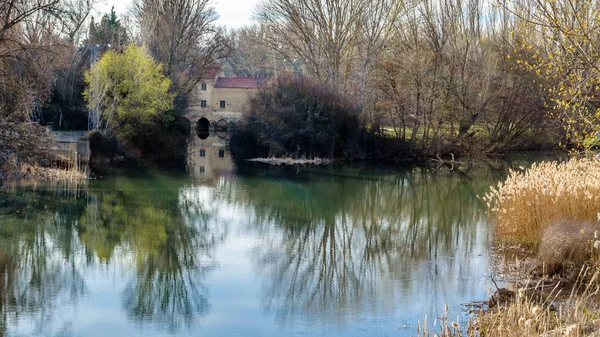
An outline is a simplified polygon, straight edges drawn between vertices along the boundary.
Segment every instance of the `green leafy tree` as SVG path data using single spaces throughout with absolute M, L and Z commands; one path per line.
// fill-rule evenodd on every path
M 169 93 L 170 79 L 163 75 L 161 65 L 156 63 L 144 48 L 129 44 L 121 54 L 110 50 L 84 75 L 87 86 L 84 95 L 90 108 L 98 111 L 106 130 L 114 131 L 121 139 L 131 141 L 136 139 L 148 128 L 159 122 L 167 122 L 171 115 L 166 112 L 172 109 L 174 95 Z

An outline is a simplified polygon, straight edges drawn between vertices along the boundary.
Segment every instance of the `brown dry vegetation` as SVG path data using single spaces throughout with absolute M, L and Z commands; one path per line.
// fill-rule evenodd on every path
M 596 221 L 598 217 L 600 196 L 600 162 L 593 159 L 572 159 L 567 162 L 545 162 L 533 165 L 530 169 L 519 171 L 512 171 L 504 182 L 501 182 L 487 194 L 484 198 L 488 205 L 490 218 L 494 220 L 497 243 L 512 245 L 521 245 L 532 249 L 536 251 L 539 246 L 545 230 L 562 219 Z
M 511 337 L 534 336 L 546 337 L 563 336 L 575 337 L 584 336 L 600 336 L 600 311 L 597 305 L 598 296 L 600 288 L 599 280 L 600 272 L 597 268 L 584 268 L 574 286 L 567 292 L 558 285 L 543 296 L 534 296 L 529 294 L 539 294 L 542 288 L 540 283 L 527 288 L 533 288 L 533 292 L 520 288 L 512 300 L 496 308 L 478 312 L 475 318 L 471 318 L 468 322 L 450 322 L 445 314 L 433 324 L 426 322 L 418 326 L 418 337 L 443 336 L 462 336 Z
M 585 265 L 591 260 L 594 250 L 594 246 L 600 244 L 595 242 L 599 237 L 600 223 L 595 221 L 560 220 L 552 224 L 544 231 L 538 251 L 535 268 L 542 274 L 561 274 L 569 280 L 574 280 L 580 267 Z
M 3 167 L 0 173 L 0 180 L 10 180 L 31 179 L 43 181 L 76 181 L 88 179 L 90 175 L 88 166 L 83 166 L 79 163 L 64 165 L 59 167 L 55 165 L 51 166 L 45 166 L 26 164 L 21 164 L 17 163 L 13 160 Z
M 482 310 L 465 326 L 455 328 L 460 324 L 442 319 L 439 325 L 423 324 L 418 331 L 420 336 L 544 336 L 600 336 L 600 308 L 598 304 L 600 285 L 600 237 L 598 215 L 600 192 L 600 162 L 592 159 L 572 159 L 565 163 L 550 162 L 533 165 L 530 169 L 511 172 L 506 181 L 500 183 L 484 197 L 489 209 L 489 215 L 496 224 L 496 240 L 499 245 L 530 248 L 536 254 L 536 265 L 545 274 L 563 273 L 567 269 L 575 272 L 567 282 L 554 282 L 553 290 L 546 289 L 542 280 L 531 287 L 531 282 L 516 282 L 516 295 L 505 303 L 491 309 Z M 523 273 L 520 278 L 529 279 L 530 275 Z

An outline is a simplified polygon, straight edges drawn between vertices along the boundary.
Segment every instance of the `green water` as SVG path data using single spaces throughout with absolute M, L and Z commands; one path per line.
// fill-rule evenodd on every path
M 192 175 L 169 175 L 152 172 L 111 173 L 83 184 L 5 184 L 0 192 L 0 336 L 408 336 L 416 333 L 417 320 L 439 316 L 448 302 L 451 320 L 464 320 L 463 303 L 485 300 L 491 291 L 489 263 L 490 229 L 481 200 L 476 197 L 505 176 L 507 165 L 477 167 L 459 172 L 397 171 L 321 168 L 259 168 L 250 176 L 237 176 L 234 170 L 214 163 L 220 170 L 203 169 Z

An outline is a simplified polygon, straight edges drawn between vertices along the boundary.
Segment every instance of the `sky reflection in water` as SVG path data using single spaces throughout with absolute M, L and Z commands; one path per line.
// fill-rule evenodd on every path
M 357 170 L 271 168 L 249 177 L 235 177 L 222 162 L 217 170 L 210 170 L 210 179 L 201 179 L 199 170 L 194 179 L 146 173 L 138 177 L 114 176 L 78 186 L 54 185 L 5 186 L 0 195 L 0 336 L 160 336 L 183 335 L 227 336 L 407 336 L 416 332 L 417 320 L 442 314 L 446 301 L 450 307 L 452 320 L 461 315 L 460 304 L 485 299 L 489 292 L 488 248 L 491 240 L 482 202 L 475 197 L 504 176 L 504 168 L 480 167 L 463 174 L 436 174 L 424 171 L 376 173 Z

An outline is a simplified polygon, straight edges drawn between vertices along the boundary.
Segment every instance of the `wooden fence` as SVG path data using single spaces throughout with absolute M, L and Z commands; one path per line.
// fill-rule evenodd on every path
M 69 132 L 61 131 L 51 133 L 55 141 L 55 145 L 52 149 L 54 153 L 58 158 L 61 161 L 72 163 L 88 163 L 90 158 L 91 153 L 89 140 L 86 137 L 87 132 L 83 131 L 75 131 Z

